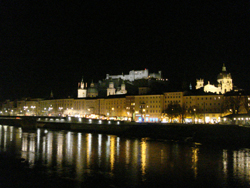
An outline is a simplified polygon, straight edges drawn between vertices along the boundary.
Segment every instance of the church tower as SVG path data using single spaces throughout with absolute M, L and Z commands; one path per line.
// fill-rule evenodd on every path
M 197 78 L 196 83 L 196 89 L 200 89 L 200 88 L 204 87 L 204 79 L 200 79 L 198 80 Z
M 218 82 L 221 87 L 221 93 L 223 94 L 232 90 L 233 90 L 233 85 L 231 75 L 230 73 L 227 73 L 226 69 L 225 64 L 223 64 L 222 71 L 217 77 L 217 80 Z
M 87 94 L 87 89 L 84 88 L 84 86 L 83 77 L 82 80 L 78 85 L 78 97 L 76 98 L 86 98 Z
M 116 92 L 116 95 L 127 94 L 126 85 L 125 87 L 124 79 L 121 85 L 121 89 Z
M 115 90 L 114 86 L 114 82 L 110 81 L 109 83 L 109 87 L 107 89 L 107 96 L 111 95 L 115 95 L 116 88 Z

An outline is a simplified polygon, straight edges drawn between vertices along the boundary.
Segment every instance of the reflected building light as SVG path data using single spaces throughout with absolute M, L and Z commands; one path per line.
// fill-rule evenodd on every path
M 72 164 L 73 157 L 72 156 L 72 151 L 73 147 L 72 149 L 73 145 L 72 134 L 70 131 L 67 133 L 67 155 L 66 153 L 67 158 L 67 162 L 70 164 Z
M 223 171 L 225 176 L 227 176 L 227 172 L 228 162 L 228 157 L 227 150 L 224 149 L 223 152 Z
M 4 147 L 4 151 L 6 151 L 7 141 L 7 126 L 4 126 L 4 144 L 3 142 Z
M 142 177 L 142 181 L 145 181 L 146 180 L 145 175 L 146 177 L 146 156 L 147 158 L 146 153 L 147 147 L 146 142 L 146 138 L 142 138 L 141 141 L 141 167 Z
M 28 151 L 28 133 L 23 133 L 22 140 L 22 151 Z
M 13 133 L 14 135 L 13 130 L 13 126 L 10 126 L 10 141 L 13 141 Z
M 29 138 L 30 136 L 29 145 L 29 165 L 34 165 L 35 159 L 35 133 L 30 133 Z
M 130 140 L 126 140 L 126 166 L 127 168 L 130 161 Z
M 42 158 L 44 162 L 46 159 L 46 138 L 47 137 L 43 136 L 42 149 Z
M 233 152 L 234 160 L 233 159 L 234 163 L 233 167 L 234 169 L 234 174 L 236 177 L 242 179 L 240 180 L 245 180 L 249 181 L 250 179 L 250 172 L 249 165 L 248 165 L 250 160 L 249 158 L 249 154 L 250 150 L 248 149 L 241 149 L 243 150 L 235 151 Z
M 51 165 L 52 163 L 52 159 L 53 145 L 53 133 L 52 132 L 48 132 L 47 137 L 47 157 L 48 165 Z
M 8 132 L 7 131 L 8 126 L 6 125 L 4 125 L 3 128 L 4 128 L 4 132 Z
M 115 137 L 116 136 L 112 135 L 110 141 L 110 167 L 112 173 L 114 169 L 115 157 Z
M 35 133 L 30 133 L 30 137 L 29 146 L 29 151 L 31 152 L 35 152 Z
M 133 156 L 133 157 L 132 161 L 136 163 L 137 163 L 138 159 L 138 144 L 139 146 L 137 138 L 134 142 Z
M 40 151 L 40 144 L 41 134 L 41 130 L 39 127 L 37 130 L 37 153 L 41 152 Z
M 119 159 L 120 146 L 120 137 L 116 137 L 116 141 L 117 145 L 116 143 L 117 152 L 117 156 Z
M 110 148 L 110 137 L 108 134 L 106 144 L 106 158 L 107 164 L 109 162 Z
M 199 148 L 195 146 L 196 147 L 192 147 L 192 168 L 194 172 L 194 177 L 197 178 L 198 172 L 197 164 L 198 160 L 198 154 Z
M 21 157 L 25 159 L 26 160 L 27 160 L 27 156 L 28 146 L 28 133 L 23 133 L 22 138 L 22 148 Z
M 22 128 L 20 127 L 18 129 L 19 133 L 19 137 L 21 140 L 22 136 Z
M 80 181 L 82 180 L 83 172 L 83 158 L 81 154 L 82 148 L 82 133 L 78 133 L 77 136 L 78 137 L 77 140 L 77 151 L 76 166 L 76 177 L 77 175 L 76 179 Z
M 81 141 L 82 137 L 81 139 L 82 134 L 80 133 L 77 134 L 78 138 L 77 140 L 78 140 L 77 142 L 78 144 L 77 143 L 78 149 L 81 148 Z
M 98 134 L 98 164 L 100 168 L 101 158 L 102 144 L 102 134 Z
M 62 165 L 63 157 L 63 135 L 62 133 L 58 133 L 57 136 L 57 165 L 60 166 Z
M 92 134 L 90 133 L 88 134 L 87 135 L 87 168 L 90 168 L 91 163 L 90 165 L 91 154 L 92 142 Z

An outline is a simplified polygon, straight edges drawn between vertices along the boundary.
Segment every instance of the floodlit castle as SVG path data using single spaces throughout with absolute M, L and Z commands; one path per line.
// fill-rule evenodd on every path
M 217 77 L 217 83 L 218 81 L 217 87 L 214 85 L 210 84 L 209 80 L 208 83 L 208 84 L 204 86 L 204 79 L 197 79 L 196 82 L 196 89 L 204 88 L 204 92 L 210 92 L 218 94 L 223 94 L 232 90 L 233 90 L 233 86 L 231 74 L 229 73 L 227 73 L 225 65 L 223 63 L 222 71 Z
M 106 80 L 111 79 L 119 79 L 133 81 L 139 79 L 143 79 L 152 78 L 161 79 L 161 71 L 158 71 L 158 73 L 153 73 L 149 74 L 148 69 L 144 69 L 146 70 L 131 70 L 128 75 L 112 75 L 106 74 Z

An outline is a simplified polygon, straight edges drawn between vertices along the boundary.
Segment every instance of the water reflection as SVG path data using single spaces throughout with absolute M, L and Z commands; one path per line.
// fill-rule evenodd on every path
M 147 157 L 146 148 L 147 150 L 146 140 L 144 137 L 141 141 L 141 167 L 142 177 L 142 181 L 145 181 L 146 169 L 146 155 Z
M 181 144 L 173 142 L 165 142 L 151 141 L 145 138 L 139 139 L 128 139 L 112 135 L 85 133 L 66 131 L 50 131 L 42 129 L 38 129 L 34 132 L 23 132 L 21 129 L 5 125 L 0 125 L 0 151 L 14 151 L 27 161 L 28 161 L 31 167 L 39 163 L 47 167 L 49 173 L 55 173 L 60 176 L 68 178 L 72 178 L 79 181 L 85 181 L 86 175 L 99 172 L 119 182 L 128 182 L 129 186 L 135 186 L 146 183 L 147 184 L 159 182 L 159 184 L 167 184 L 184 182 L 192 184 L 203 183 L 210 184 L 215 182 L 219 185 L 231 187 L 237 183 L 243 186 L 249 185 L 250 179 L 250 149 L 246 148 L 236 149 L 223 149 L 212 147 L 205 147 L 201 145 L 191 144 Z

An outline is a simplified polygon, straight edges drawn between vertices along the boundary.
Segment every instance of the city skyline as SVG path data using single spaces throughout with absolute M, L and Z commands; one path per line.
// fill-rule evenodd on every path
M 177 85 L 184 81 L 191 83 L 195 86 L 196 79 L 203 78 L 211 81 L 221 70 L 223 62 L 231 74 L 235 85 L 244 89 L 249 89 L 250 78 L 248 74 L 249 69 L 250 49 L 248 24 L 250 20 L 249 11 L 250 6 L 248 2 L 205 2 L 198 4 L 188 2 L 182 3 L 165 3 L 161 2 L 153 3 L 147 1 L 143 4 L 128 2 L 85 2 L 76 1 L 66 4 L 62 3 L 56 4 L 49 2 L 15 3 L 7 2 L 1 7 L 3 14 L 3 27 L 1 60 L 0 95 L 0 100 L 27 97 L 47 97 L 53 91 L 55 95 L 63 94 L 66 96 L 76 92 L 77 84 L 83 76 L 85 81 L 90 83 L 92 79 L 96 82 L 105 78 L 107 74 L 114 75 L 127 73 L 131 70 L 142 70 L 146 68 L 152 72 L 162 71 L 162 77 L 168 78 L 170 82 Z

